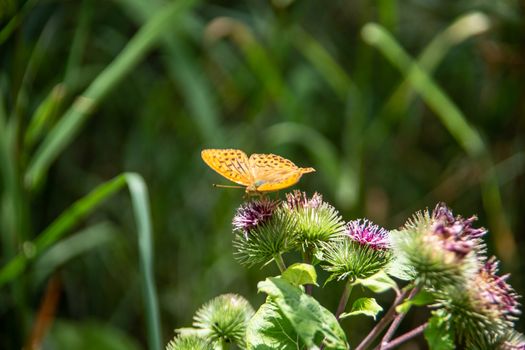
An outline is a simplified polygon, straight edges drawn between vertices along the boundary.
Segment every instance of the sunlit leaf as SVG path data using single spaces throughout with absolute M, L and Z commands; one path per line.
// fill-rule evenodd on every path
M 317 275 L 315 269 L 312 265 L 308 264 L 300 263 L 296 263 L 287 268 L 283 273 L 282 277 L 292 284 L 297 286 L 306 284 L 310 284 L 317 285 Z
M 343 349 L 348 349 L 348 344 L 346 341 L 346 336 L 335 317 L 332 313 L 322 306 L 311 296 L 306 294 L 299 288 L 294 286 L 284 279 L 271 277 L 261 282 L 258 285 L 259 290 L 269 295 L 292 326 L 301 339 L 309 349 L 317 348 L 322 342 L 326 345 L 323 348 L 336 350 Z
M 364 315 L 372 317 L 375 320 L 378 313 L 384 309 L 376 302 L 377 301 L 373 298 L 362 297 L 354 301 L 350 312 L 341 314 L 340 319 L 345 318 L 350 316 L 359 315 Z
M 357 279 L 353 284 L 359 284 L 371 290 L 375 293 L 381 293 L 390 289 L 396 290 L 398 288 L 396 282 L 392 279 L 385 273 L 385 272 L 381 271 L 368 278 L 364 279 Z

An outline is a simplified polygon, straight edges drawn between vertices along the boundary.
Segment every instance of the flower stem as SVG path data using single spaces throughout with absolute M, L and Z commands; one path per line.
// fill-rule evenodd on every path
M 309 247 L 307 247 L 303 252 L 303 259 L 304 263 L 309 264 L 311 264 L 312 258 L 312 249 Z M 305 293 L 308 295 L 312 295 L 313 289 L 313 285 L 309 284 L 305 285 Z
M 353 286 L 353 279 L 349 279 L 346 283 L 342 294 L 339 303 L 337 310 L 335 315 L 337 320 L 339 320 L 340 316 L 343 312 L 345 309 L 349 299 Z
M 408 292 L 408 290 L 404 290 L 399 294 L 397 295 L 393 303 L 389 309 L 380 321 L 376 325 L 372 330 L 361 342 L 355 350 L 365 350 L 381 333 L 386 327 L 394 318 L 396 314 L 395 309 L 402 301 Z
M 428 322 L 427 322 L 404 334 L 398 337 L 386 344 L 381 347 L 381 350 L 387 350 L 392 349 L 405 342 L 411 339 L 420 334 L 425 330 L 428 325 Z
M 274 256 L 274 260 L 276 263 L 281 273 L 282 273 L 286 270 L 286 266 L 283 259 L 281 254 L 275 254 Z
M 388 343 L 393 336 L 395 332 L 404 318 L 406 314 L 407 313 L 399 313 L 395 318 L 386 333 L 381 342 L 380 350 L 381 348 L 382 350 L 387 343 L 388 345 Z M 409 296 L 407 297 L 407 301 L 408 300 L 412 299 L 419 290 L 419 288 L 418 287 L 414 287 L 410 292 Z

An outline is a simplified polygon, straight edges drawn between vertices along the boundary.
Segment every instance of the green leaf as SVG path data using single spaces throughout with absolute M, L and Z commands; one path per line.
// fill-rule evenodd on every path
M 56 243 L 43 253 L 39 259 L 35 263 L 34 274 L 34 278 L 37 284 L 41 283 L 60 267 L 76 257 L 91 251 L 107 243 L 116 238 L 116 228 L 110 222 L 104 222 L 87 227 L 81 230 L 77 233 Z
M 304 344 L 301 340 L 290 321 L 285 317 L 279 308 L 275 303 L 268 301 L 259 308 L 248 324 L 246 335 L 247 349 L 262 350 L 306 349 Z
M 413 268 L 404 256 L 394 254 L 394 257 L 390 263 L 385 270 L 388 275 L 404 281 L 410 281 L 414 279 L 415 275 Z M 396 236 L 391 234 L 391 237 L 394 238 L 394 245 L 396 251 L 397 247 L 395 245 L 395 240 Z
M 317 279 L 316 269 L 312 265 L 303 263 L 296 263 L 287 268 L 283 273 L 282 277 L 292 284 L 296 286 L 308 284 L 318 285 L 316 281 Z
M 354 301 L 352 308 L 350 312 L 341 314 L 340 319 L 352 316 L 361 314 L 372 317 L 375 320 L 378 313 L 384 309 L 376 302 L 377 301 L 373 298 L 362 297 Z
M 450 350 L 455 349 L 454 338 L 454 333 L 446 319 L 438 314 L 434 314 L 430 319 L 427 327 L 424 332 L 425 340 L 426 338 L 430 350 Z
M 433 295 L 427 291 L 421 290 L 411 299 L 410 300 L 406 300 L 395 308 L 398 313 L 407 313 L 413 305 L 414 306 L 423 306 L 428 305 L 434 303 L 435 299 Z
M 381 271 L 368 278 L 364 279 L 358 279 L 354 282 L 354 286 L 355 285 L 359 284 L 371 290 L 375 293 L 381 293 L 390 289 L 398 290 L 396 282 L 387 275 L 384 271 Z
M 272 277 L 258 283 L 258 289 L 270 296 L 280 310 L 283 315 L 290 323 L 299 337 L 308 349 L 315 349 L 323 342 L 325 349 L 342 350 L 348 349 L 348 344 L 346 340 L 346 336 L 335 317 L 332 313 L 322 306 L 312 297 L 306 294 L 299 288 L 291 284 L 284 279 Z

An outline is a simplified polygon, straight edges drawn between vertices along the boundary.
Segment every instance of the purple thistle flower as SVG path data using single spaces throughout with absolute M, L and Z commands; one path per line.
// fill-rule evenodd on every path
M 249 231 L 266 222 L 271 218 L 274 211 L 279 203 L 265 198 L 262 199 L 251 201 L 240 206 L 237 210 L 232 222 L 234 230 L 242 231 L 247 239 Z
M 502 318 L 510 322 L 516 319 L 515 316 L 520 314 L 518 299 L 518 295 L 514 291 L 512 287 L 505 281 L 509 278 L 509 274 L 502 276 L 496 276 L 499 264 L 494 255 L 482 265 L 474 279 L 471 283 L 472 292 L 475 298 L 479 303 L 484 313 L 492 315 L 497 319 Z
M 433 225 L 432 223 L 431 233 L 437 241 L 441 242 L 442 247 L 447 250 L 456 254 L 457 258 L 462 258 L 474 249 L 480 247 L 481 242 L 480 238 L 488 232 L 483 228 L 475 228 L 471 225 L 478 219 L 474 215 L 468 219 L 465 219 L 460 216 L 455 217 L 450 209 L 443 203 L 438 203 L 432 213 Z
M 368 220 L 366 219 L 359 219 L 348 222 L 344 233 L 353 240 L 361 245 L 370 247 L 375 250 L 386 250 L 390 248 L 389 232 Z
M 309 200 L 306 193 L 298 190 L 295 190 L 290 193 L 286 193 L 286 200 L 285 205 L 291 210 L 296 210 L 302 208 L 311 208 L 315 209 L 319 207 L 323 202 L 322 195 L 316 192 L 313 195 Z

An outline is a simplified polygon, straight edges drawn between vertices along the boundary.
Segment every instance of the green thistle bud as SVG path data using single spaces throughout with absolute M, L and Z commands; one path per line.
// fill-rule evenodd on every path
M 518 308 L 517 295 L 506 281 L 508 276 L 496 276 L 498 264 L 494 257 L 481 265 L 475 275 L 462 287 L 453 287 L 437 293 L 438 307 L 442 307 L 448 313 L 451 323 L 454 327 L 458 343 L 469 349 L 512 349 L 513 344 L 524 345 L 516 336 L 511 336 L 513 329 L 513 323 L 520 312 Z
M 354 280 L 358 278 L 362 279 L 367 278 L 375 274 L 385 267 L 392 260 L 388 231 L 378 226 L 367 220 L 355 220 L 348 223 L 343 236 L 339 239 L 328 242 L 322 242 L 321 247 L 316 256 L 326 264 L 321 265 L 325 270 L 332 273 L 328 281 L 335 279 L 340 280 L 344 280 L 349 279 Z
M 480 237 L 487 232 L 483 229 L 474 229 L 471 224 L 476 218 L 464 219 L 459 216 L 454 217 L 449 208 L 440 202 L 431 214 L 427 211 L 416 213 L 413 218 L 408 221 L 402 229 L 390 232 L 397 260 L 396 266 L 405 266 L 406 270 L 420 283 L 428 287 L 441 288 L 448 285 L 454 285 L 459 286 L 476 272 L 479 261 L 478 256 L 485 249 Z
M 247 300 L 241 296 L 234 294 L 225 294 L 217 297 L 204 304 L 195 314 L 193 326 L 199 330 L 199 334 L 205 335 L 205 338 L 212 342 L 219 342 L 234 343 L 244 348 L 246 327 L 248 322 L 254 313 L 254 310 Z
M 303 192 L 296 190 L 286 195 L 286 201 L 282 203 L 286 213 L 296 221 L 295 235 L 305 251 L 310 247 L 316 247 L 319 243 L 334 239 L 340 236 L 344 228 L 344 223 L 338 211 L 332 206 L 322 200 L 322 196 L 317 192 L 310 198 Z
M 293 217 L 287 214 L 282 208 L 277 208 L 265 221 L 254 226 L 247 230 L 236 230 L 236 233 L 233 244 L 235 249 L 235 257 L 242 265 L 251 266 L 258 264 L 266 264 L 270 262 L 277 256 L 295 249 L 297 245 L 297 241 L 294 232 L 296 223 Z
M 166 350 L 213 350 L 214 348 L 210 343 L 203 338 L 199 336 L 195 335 L 179 335 L 169 342 L 166 347 Z

